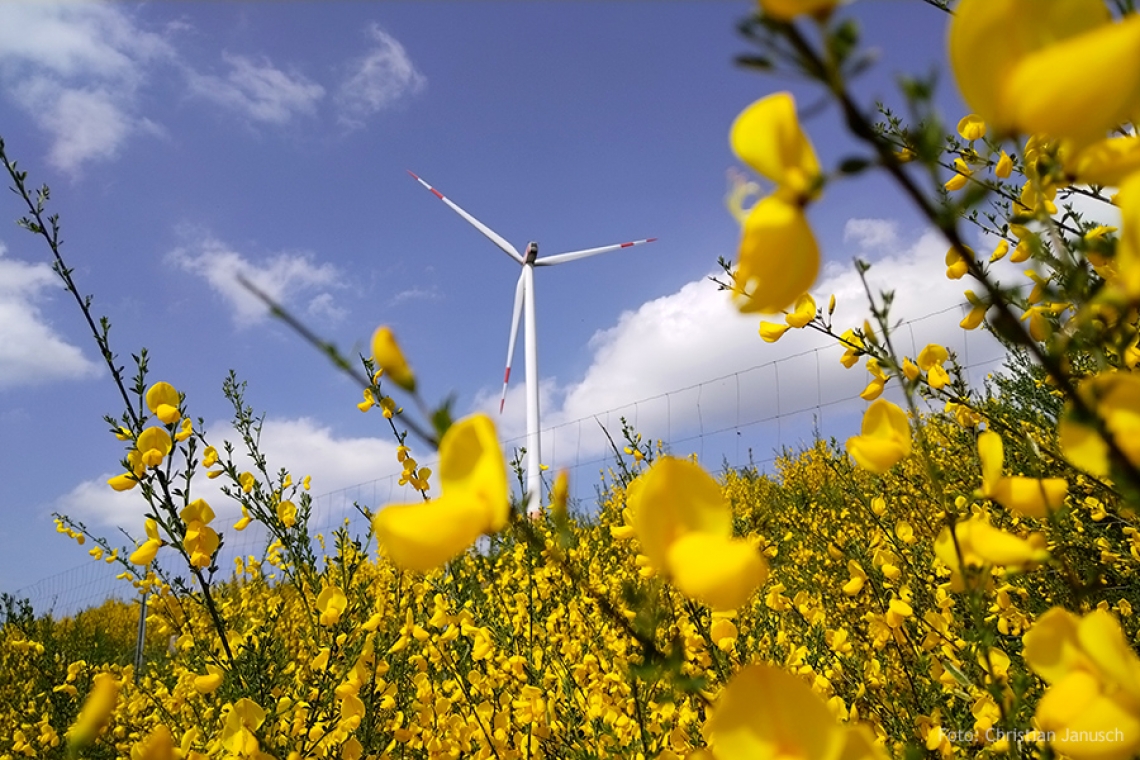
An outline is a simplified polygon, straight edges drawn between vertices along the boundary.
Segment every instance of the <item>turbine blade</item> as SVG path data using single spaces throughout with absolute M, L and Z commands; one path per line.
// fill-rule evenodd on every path
M 500 406 L 500 414 L 502 414 L 505 404 L 505 397 L 507 392 L 514 352 L 517 341 L 518 328 L 524 300 L 525 290 L 525 268 L 519 279 L 516 288 L 506 363 Z
M 635 241 L 558 254 L 540 258 L 535 261 L 535 266 L 545 266 L 558 264 L 620 249 L 653 242 L 658 238 L 650 238 Z
M 507 240 L 492 230 L 442 194 L 416 174 L 408 170 L 410 175 L 433 194 L 456 212 L 493 242 L 501 249 L 521 264 L 525 259 Z

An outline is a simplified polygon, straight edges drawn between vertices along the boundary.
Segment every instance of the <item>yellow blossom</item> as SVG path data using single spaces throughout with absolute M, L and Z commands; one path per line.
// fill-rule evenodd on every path
M 1005 150 L 1001 150 L 999 159 L 996 164 L 994 172 L 998 178 L 1005 179 L 1011 175 L 1013 166 L 1012 160 Z
M 861 435 L 849 438 L 846 445 L 847 451 L 855 460 L 858 465 L 877 474 L 883 474 L 901 459 L 909 455 L 911 448 L 911 435 L 906 413 L 896 405 L 880 398 L 871 404 L 863 417 Z
M 1095 610 L 1081 618 L 1062 608 L 1055 607 L 1042 615 L 1024 637 L 1023 655 L 1026 661 L 1050 686 L 1037 705 L 1036 720 L 1054 750 L 1076 760 L 1127 760 L 1140 751 L 1140 661 L 1115 618 L 1108 612 Z
M 730 143 L 737 156 L 758 173 L 774 183 L 784 200 L 798 205 L 818 193 L 817 185 L 822 173 L 813 146 L 798 122 L 794 98 L 789 92 L 779 92 L 752 103 L 736 119 L 730 130 Z M 793 296 L 788 302 L 807 290 L 806 286 Z
M 715 480 L 696 463 L 664 456 L 637 479 L 641 484 L 627 496 L 632 514 L 633 527 L 651 566 L 656 571 L 667 576 L 682 593 L 719 610 L 735 609 L 744 603 L 767 577 L 767 566 L 759 552 L 747 541 L 733 538 L 731 509 Z
M 383 326 L 375 331 L 372 340 L 372 349 L 374 361 L 398 386 L 410 392 L 415 392 L 416 381 L 413 373 L 407 361 L 390 328 Z
M 967 141 L 973 141 L 981 138 L 985 136 L 986 128 L 984 120 L 976 114 L 969 114 L 961 119 L 958 123 L 957 130 L 960 136 Z
M 94 676 L 91 690 L 77 718 L 68 730 L 67 735 L 69 745 L 78 748 L 86 747 L 97 737 L 109 720 L 118 700 L 120 684 L 112 673 L 102 672 Z
M 786 333 L 790 326 L 786 324 L 783 325 L 761 320 L 759 330 L 760 337 L 767 343 L 775 343 Z
M 1045 133 L 1083 146 L 1103 137 L 1107 131 L 1132 115 L 1140 92 L 1140 15 L 1133 14 L 1114 24 L 1103 0 L 1064 0 L 1045 2 L 1034 0 L 964 0 L 957 5 L 949 26 L 949 54 L 953 72 L 966 103 L 1001 135 Z
M 179 394 L 173 386 L 165 382 L 158 382 L 151 386 L 147 392 L 145 398 L 148 409 L 157 416 L 164 423 L 169 425 L 177 422 L 181 415 L 179 410 L 180 400 Z
M 171 452 L 173 444 L 169 433 L 161 427 L 150 427 L 141 432 L 136 442 L 136 450 L 140 453 L 142 465 L 146 467 L 156 467 L 161 464 L 167 455 Z
M 820 267 L 820 254 L 818 245 L 801 206 L 776 195 L 765 197 L 755 205 L 745 221 L 735 274 L 738 290 L 736 294 L 737 307 L 744 313 L 777 313 L 786 309 L 814 283 Z
M 963 591 L 966 587 L 963 567 L 985 569 L 992 565 L 1003 566 L 1010 570 L 1019 570 L 1029 565 L 1041 562 L 1048 558 L 1048 552 L 1044 547 L 1044 538 L 1039 534 L 1033 534 L 1026 540 L 992 527 L 984 517 L 979 516 L 955 524 L 953 538 L 948 527 L 943 529 L 934 544 L 935 555 L 951 570 L 951 588 L 955 591 Z M 962 562 L 958 561 L 960 550 Z
M 787 22 L 791 21 L 800 15 L 812 15 L 823 19 L 839 4 L 840 0 L 759 0 L 759 4 L 764 13 L 776 19 Z
M 982 466 L 983 479 L 981 491 L 983 495 L 1022 515 L 1043 519 L 1052 511 L 1062 507 L 1067 494 L 1067 482 L 1061 478 L 1038 479 L 1019 476 L 1010 477 L 1002 476 L 1003 454 L 1003 443 L 1000 435 L 992 431 L 985 431 L 978 436 L 978 451 Z
M 241 698 L 225 712 L 225 723 L 221 733 L 221 743 L 224 748 L 235 755 L 251 756 L 259 752 L 259 744 L 254 733 L 261 726 L 265 719 L 265 712 L 258 704 L 247 698 Z
M 797 328 L 803 328 L 815 318 L 817 309 L 815 301 L 809 293 L 805 293 L 796 299 L 792 312 L 786 315 L 785 320 L 790 327 Z
M 1140 375 L 1130 372 L 1103 372 L 1080 381 L 1078 391 L 1089 406 L 1095 409 L 1118 447 L 1133 466 L 1140 464 Z M 1094 428 L 1078 416 L 1070 402 L 1065 408 L 1058 427 L 1059 444 L 1064 455 L 1071 464 L 1097 477 L 1106 477 L 1109 473 L 1109 448 Z
M 340 620 L 348 605 L 347 596 L 336 586 L 329 585 L 323 589 L 317 599 L 316 605 L 320 615 L 320 624 L 329 627 L 336 625 Z
M 386 506 L 376 516 L 373 523 L 380 543 L 391 560 L 400 568 L 425 572 L 441 565 L 465 550 L 482 534 L 496 532 L 504 526 L 509 515 L 506 467 L 493 422 L 486 415 L 478 414 L 454 424 L 445 434 L 440 445 L 439 477 L 442 495 L 428 502 Z

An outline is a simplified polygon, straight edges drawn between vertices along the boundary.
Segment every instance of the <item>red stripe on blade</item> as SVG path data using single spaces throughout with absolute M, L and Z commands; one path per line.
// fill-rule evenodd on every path
M 504 384 L 508 383 L 509 382 L 510 370 L 511 372 L 510 367 L 505 368 L 504 380 Z
M 439 191 L 434 188 L 429 188 L 432 193 L 438 198 L 442 200 L 444 199 L 444 197 Z

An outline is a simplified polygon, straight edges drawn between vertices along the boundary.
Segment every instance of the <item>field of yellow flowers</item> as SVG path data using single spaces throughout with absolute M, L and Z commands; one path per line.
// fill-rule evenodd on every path
M 868 154 L 822 168 L 789 93 L 772 94 L 745 108 L 729 132 L 736 154 L 773 188 L 740 181 L 728 201 L 742 228 L 741 250 L 720 284 L 743 312 L 778 315 L 760 323 L 760 339 L 772 343 L 796 328 L 823 331 L 843 346 L 842 364 L 869 372 L 861 434 L 783 455 L 773 475 L 745 469 L 713 477 L 695 460 L 666 455 L 626 427 L 597 509 L 571 514 L 561 474 L 536 519 L 511 500 L 505 459 L 492 421 L 481 413 L 456 421 L 421 398 L 405 348 L 382 326 L 359 369 L 275 304 L 274 309 L 364 389 L 359 408 L 387 419 L 407 483 L 423 497 L 410 504 L 359 507 L 368 520 L 365 534 L 310 535 L 309 479 L 272 468 L 258 450 L 259 422 L 233 375 L 224 386 L 252 470 L 239 470 L 232 445 L 214 445 L 191 423 L 189 400 L 170 383 L 148 379 L 145 350 L 132 380 L 107 360 L 127 408 L 107 423 L 124 446 L 123 471 L 107 487 L 138 493 L 147 538 L 122 552 L 62 515 L 59 531 L 94 542 L 94 557 L 123 565 L 124 577 L 149 596 L 148 638 L 141 667 L 132 661 L 136 606 L 114 602 L 58 621 L 6 598 L 0 650 L 0 760 L 20 757 L 169 758 L 636 758 L 862 760 L 888 757 L 1023 757 L 1126 760 L 1140 753 L 1139 585 L 1140 405 L 1140 16 L 1128 0 L 961 0 L 947 18 L 953 76 L 972 112 L 944 129 L 920 80 L 903 82 L 914 124 L 882 107 L 876 119 L 852 99 L 845 82 L 865 65 L 855 24 L 835 14 L 836 0 L 762 0 L 742 31 L 756 50 L 746 64 L 800 75 L 823 86 Z M 873 318 L 849 330 L 833 324 L 834 298 L 822 309 L 811 295 L 821 255 L 803 209 L 824 200 L 826 186 L 874 170 L 890 175 L 947 243 L 945 277 L 970 281 L 963 329 L 990 328 L 1011 350 L 1006 372 L 983 392 L 968 387 L 953 354 L 933 343 L 911 358 L 894 350 L 890 293 L 867 293 Z M 58 221 L 1 151 L 0 155 L 29 211 L 22 224 L 48 244 L 105 357 L 114 356 L 59 255 Z M 223 535 L 257 522 L 270 534 L 264 555 L 239 558 L 231 574 L 216 566 Z M 243 516 L 229 529 L 193 490 L 198 477 L 218 479 Z M 1006 258 L 1030 266 L 1031 292 L 998 282 L 993 264 Z M 1065 203 L 1077 193 L 1122 220 L 1111 227 Z M 987 260 L 965 244 L 966 226 L 981 228 L 997 243 Z M 418 465 L 416 454 L 438 448 L 438 473 Z M 902 389 L 906 409 L 880 397 L 890 382 Z

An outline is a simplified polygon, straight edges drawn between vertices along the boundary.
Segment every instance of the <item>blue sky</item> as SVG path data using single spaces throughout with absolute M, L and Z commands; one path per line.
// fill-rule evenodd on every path
M 824 345 L 804 332 L 771 346 L 758 340 L 755 318 L 738 316 L 707 280 L 718 256 L 734 257 L 738 231 L 724 204 L 727 170 L 738 165 L 727 144 L 728 126 L 747 103 L 782 88 L 811 104 L 820 94 L 793 80 L 740 71 L 731 59 L 747 49 L 735 30 L 752 2 L 668 2 L 437 2 L 0 4 L 0 136 L 35 181 L 50 183 L 76 281 L 113 323 L 112 342 L 122 361 L 144 345 L 151 351 L 151 379 L 173 382 L 214 437 L 225 436 L 228 410 L 219 388 L 231 367 L 249 383 L 248 402 L 267 415 L 266 446 L 274 465 L 313 475 L 315 495 L 399 472 L 380 414 L 356 411 L 360 392 L 243 293 L 233 278 L 243 271 L 344 350 L 363 349 L 376 325 L 393 325 L 431 401 L 455 392 L 458 412 L 496 409 L 517 266 L 407 175 L 410 168 L 519 247 L 538 239 L 545 254 L 655 236 L 657 243 L 536 272 L 543 426 L 567 423 Z M 0 234 L 0 590 L 10 591 L 85 560 L 85 552 L 55 533 L 49 513 L 64 510 L 109 535 L 117 524 L 141 535 L 141 499 L 113 495 L 104 480 L 117 472 L 123 446 L 105 431 L 102 414 L 117 413 L 116 393 L 73 304 L 57 289 L 43 245 L 7 221 Z M 866 309 L 849 270 L 856 254 L 878 262 L 876 276 L 905 292 L 898 316 L 918 317 L 959 303 L 961 289 L 938 278 L 942 246 L 882 180 L 867 178 L 832 186 L 810 215 L 829 264 L 815 293 L 840 293 L 839 322 L 859 325 Z M 860 19 L 868 45 L 882 49 L 879 63 L 856 87 L 868 104 L 878 97 L 898 105 L 894 75 L 942 65 L 943 15 L 920 2 L 867 0 L 842 11 Z M 825 165 L 854 150 L 829 107 L 805 122 Z M 779 411 L 818 397 L 815 366 L 787 364 Z M 684 426 L 683 413 L 657 404 L 638 405 L 639 428 L 655 439 Z M 505 438 L 523 434 L 523 371 L 521 351 L 501 428 Z M 708 431 L 740 417 L 735 393 L 698 399 Z M 863 387 L 865 372 L 842 373 L 833 350 L 821 382 L 838 398 Z M 946 76 L 939 97 L 953 121 L 964 113 Z M 584 497 L 597 482 L 595 466 L 574 472 Z M 14 196 L 4 193 L 0 217 L 12 221 L 22 212 Z M 773 404 L 766 379 L 743 402 Z M 915 338 L 951 340 L 931 326 Z M 858 420 L 858 406 L 832 417 Z

